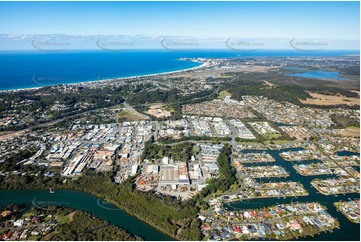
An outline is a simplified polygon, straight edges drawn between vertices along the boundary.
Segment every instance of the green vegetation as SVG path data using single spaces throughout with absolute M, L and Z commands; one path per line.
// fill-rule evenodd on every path
M 115 88 L 107 87 L 95 89 L 81 87 L 77 87 L 74 91 L 70 92 L 59 90 L 55 87 L 45 87 L 38 90 L 29 90 L 10 93 L 4 92 L 0 94 L 0 98 L 2 101 L 2 105 L 0 105 L 0 117 L 6 114 L 10 110 L 15 114 L 32 114 L 37 123 L 41 123 L 51 121 L 94 109 L 96 109 L 108 107 L 123 103 L 124 99 L 120 94 L 122 90 L 121 88 Z M 6 130 L 16 130 L 28 127 L 30 125 L 35 124 L 35 120 L 28 123 L 16 124 L 6 126 Z M 66 109 L 60 110 L 51 110 L 51 108 L 54 104 L 58 104 L 66 106 Z M 18 103 L 22 108 L 14 107 L 14 103 Z M 29 103 L 26 105 L 19 104 L 25 100 Z M 47 118 L 42 117 L 45 111 L 47 115 Z M 5 129 L 4 125 L 1 129 Z
M 146 116 L 136 112 L 134 112 L 128 109 L 124 108 L 119 111 L 118 110 L 115 116 L 115 121 L 118 122 L 131 121 L 142 120 L 146 119 Z
M 27 208 L 26 206 L 22 204 L 18 205 L 13 204 L 9 204 L 9 205 L 2 207 L 0 207 L 0 213 L 4 211 L 8 211 L 12 212 L 8 215 L 4 217 L 5 216 L 0 216 L 0 222 L 2 222 L 8 220 L 15 220 L 20 217 Z M 2 227 L 0 225 L 0 231 L 2 231 Z
M 263 96 L 278 101 L 286 101 L 301 106 L 305 106 L 319 108 L 327 108 L 342 107 L 356 109 L 358 105 L 352 107 L 344 105 L 326 106 L 320 106 L 305 104 L 301 103 L 299 100 L 310 98 L 309 92 L 318 93 L 328 95 L 340 95 L 348 97 L 358 97 L 357 93 L 351 91 L 352 87 L 357 90 L 357 86 L 353 84 L 348 85 L 344 85 L 344 83 L 338 82 L 331 82 L 318 79 L 294 78 L 292 80 L 282 72 L 272 71 L 273 72 L 261 73 L 233 73 L 234 78 L 230 81 L 222 84 L 222 90 L 231 93 L 233 99 L 242 100 L 242 95 Z M 264 85 L 264 79 L 276 85 L 271 88 Z
M 110 174 L 98 174 L 88 170 L 87 173 L 82 176 L 77 180 L 73 180 L 61 187 L 64 188 L 78 190 L 86 192 L 102 198 L 111 203 L 121 208 L 130 214 L 144 221 L 166 234 L 176 239 L 183 240 L 201 240 L 200 222 L 197 218 L 197 213 L 198 209 L 195 206 L 194 201 L 181 202 L 169 196 L 164 196 L 158 195 L 153 192 L 149 192 L 145 193 L 134 189 L 133 180 L 129 180 L 117 186 L 112 182 Z
M 176 161 L 181 161 L 188 162 L 193 154 L 193 144 L 189 142 L 187 142 L 171 146 L 163 145 L 158 145 L 154 143 L 154 138 L 153 136 L 145 143 L 145 147 L 143 153 L 141 157 L 142 160 L 147 159 L 151 160 L 154 159 L 160 159 L 164 157 L 169 157 Z
M 201 191 L 200 193 L 200 197 L 203 198 L 213 193 L 221 191 L 227 191 L 231 186 L 232 185 L 237 182 L 236 174 L 236 170 L 235 169 L 231 164 L 231 147 L 229 144 L 225 144 L 223 148 L 221 150 L 218 159 L 217 157 L 217 162 L 219 169 L 219 176 L 218 178 L 214 178 L 210 180 L 208 186 Z
M 174 107 L 173 107 L 170 105 L 165 105 L 167 106 L 163 106 L 162 109 L 168 111 L 172 113 L 176 112 L 175 111 Z
M 262 136 L 267 140 L 274 140 L 279 139 L 282 135 L 278 133 L 268 133 Z
M 131 113 L 126 110 L 122 109 L 116 116 L 116 121 L 118 122 L 132 120 L 133 116 Z
M 227 96 L 231 96 L 231 93 L 226 90 L 224 90 L 219 93 L 217 98 L 219 99 L 223 99 Z
M 19 162 L 25 159 L 27 159 L 29 158 L 36 153 L 36 149 L 34 148 L 28 148 L 30 149 L 26 149 L 14 154 L 10 157 L 5 160 L 4 162 L 0 162 L 0 171 L 17 171 L 21 169 L 23 165 L 19 164 Z
M 124 230 L 117 227 L 109 224 L 109 223 L 83 211 L 76 211 L 71 214 L 58 216 L 57 217 L 59 224 L 56 228 L 55 234 L 54 232 L 52 236 L 49 236 L 48 240 L 53 240 L 60 241 L 58 240 L 67 241 L 76 240 L 89 241 L 125 241 L 138 240 L 140 239 L 129 234 Z M 72 219 L 65 222 L 63 220 L 59 220 L 59 216 L 63 218 L 68 216 L 71 215 Z M 62 210 L 62 208 L 57 210 Z
M 56 218 L 58 222 L 58 223 L 62 225 L 62 224 L 71 223 L 69 222 L 73 221 L 74 213 L 69 213 L 71 214 L 63 215 L 58 215 Z
M 10 220 L 16 220 L 21 218 L 25 219 L 25 218 L 29 219 L 36 218 L 39 224 L 44 224 L 50 222 L 58 223 L 54 230 L 49 230 L 50 233 L 37 235 L 27 239 L 40 240 L 61 240 L 65 241 L 78 240 L 88 240 L 86 241 L 95 240 L 101 241 L 108 240 L 140 240 L 140 238 L 132 236 L 122 229 L 112 225 L 107 222 L 96 217 L 86 212 L 64 207 L 56 207 L 50 206 L 46 209 L 42 209 L 35 207 L 30 208 L 25 205 L 9 205 L 4 208 L 0 208 L 0 211 L 6 210 L 11 211 L 11 214 L 5 217 L 0 216 L 0 222 L 4 222 Z M 6 233 L 10 231 L 10 229 L 6 227 L 2 230 L 0 225 L 0 233 Z M 26 209 L 27 213 L 23 213 Z
M 236 137 L 235 140 L 236 142 L 240 142 L 244 143 L 242 142 L 249 143 L 259 143 L 263 141 L 261 138 L 251 139 L 246 139 L 238 137 Z
M 183 136 L 182 138 L 178 139 L 174 139 L 171 137 L 166 137 L 160 138 L 157 140 L 161 143 L 170 144 L 177 142 L 186 141 L 203 141 L 222 142 L 226 142 L 231 141 L 231 138 L 229 137 L 219 137 L 201 136 Z
M 106 173 L 98 173 L 88 170 L 78 179 L 70 180 L 65 184 L 58 178 L 54 177 L 46 178 L 41 175 L 28 178 L 23 180 L 24 176 L 18 175 L 12 175 L 0 183 L 2 189 L 44 189 L 50 186 L 56 189 L 69 189 L 78 190 L 89 193 L 102 198 L 108 202 L 113 204 L 124 210 L 128 213 L 144 221 L 166 234 L 176 239 L 183 240 L 198 240 L 202 239 L 200 227 L 201 224 L 197 217 L 198 212 L 200 208 L 204 208 L 205 204 L 203 198 L 217 191 L 225 191 L 229 189 L 231 185 L 237 181 L 235 176 L 236 172 L 230 163 L 231 151 L 230 145 L 226 144 L 223 148 L 217 160 L 220 170 L 219 178 L 210 180 L 210 184 L 198 195 L 193 199 L 183 202 L 169 196 L 159 195 L 153 192 L 145 193 L 134 189 L 133 180 L 129 180 L 119 185 L 115 185 L 112 180 L 114 174 Z M 183 150 L 188 151 L 188 158 L 191 153 L 193 145 L 185 142 L 184 144 L 175 146 L 157 146 L 158 152 L 164 149 L 165 154 L 175 152 L 179 155 Z M 78 231 L 66 233 L 55 233 L 51 239 L 74 240 L 74 236 Z M 78 239 L 101 239 L 92 234 L 88 235 L 79 235 Z M 76 219 L 75 215 L 70 223 L 64 223 L 64 227 L 72 223 L 75 230 Z M 63 222 L 67 220 L 63 217 L 59 217 L 59 221 Z M 154 145 L 151 141 L 148 145 Z M 23 168 L 32 166 L 20 166 Z M 91 236 L 89 237 L 80 237 L 82 236 Z
M 163 117 L 157 118 L 153 116 L 149 116 L 150 120 L 156 120 L 160 121 L 165 120 L 174 120 L 182 118 L 182 113 L 181 109 L 182 105 L 186 104 L 197 103 L 213 99 L 217 97 L 216 91 L 217 89 L 208 90 L 204 90 L 199 92 L 187 95 L 180 94 L 179 90 L 175 89 L 167 90 L 168 91 L 160 90 L 154 90 L 150 84 L 145 86 L 152 90 L 146 91 L 148 90 L 144 89 L 140 92 L 130 94 L 128 93 L 124 93 L 128 103 L 132 105 L 136 110 L 140 112 L 144 112 L 148 111 L 149 104 L 157 103 L 161 103 L 166 104 L 166 110 L 169 110 L 173 116 L 167 117 Z
M 336 124 L 335 128 L 345 128 L 351 126 L 356 127 L 360 127 L 360 123 L 359 122 L 356 118 L 352 118 L 333 114 L 335 115 L 331 115 L 331 117 L 332 121 Z
M 206 97 L 214 92 L 214 90 L 209 90 L 203 91 L 185 96 L 178 93 L 180 92 L 175 89 L 171 89 L 173 90 L 165 91 L 158 91 L 160 90 L 152 91 L 142 91 L 137 93 L 137 95 L 132 95 L 127 98 L 127 102 L 133 105 L 152 103 L 176 103 L 189 102 L 189 100 L 199 98 Z
M 19 164 L 19 162 L 32 156 L 37 151 L 30 149 L 28 149 L 15 154 L 3 162 L 0 163 L 0 172 L 8 172 L 8 174 L 4 176 L 0 176 L 0 189 L 46 189 L 49 187 L 54 187 L 58 185 L 62 184 L 62 180 L 59 174 L 49 177 L 44 176 L 45 173 L 50 170 L 43 166 L 33 165 L 25 165 Z
M 250 81 L 246 79 L 236 79 L 235 81 L 224 84 L 224 88 L 232 94 L 232 98 L 238 100 L 242 100 L 242 96 L 247 95 L 258 96 L 262 96 L 279 101 L 285 101 L 301 105 L 300 99 L 305 99 L 311 97 L 306 91 L 299 87 L 294 85 L 282 85 L 278 84 L 270 88 L 266 88 L 263 81 Z
M 132 180 L 126 182 L 120 185 L 115 185 L 112 180 L 112 174 L 104 174 L 88 171 L 78 179 L 70 180 L 64 185 L 58 176 L 50 177 L 44 177 L 42 167 L 22 166 L 16 167 L 21 171 L 25 170 L 37 169 L 41 168 L 38 176 L 14 174 L 4 177 L 0 176 L 0 189 L 45 189 L 50 186 L 56 189 L 70 189 L 83 191 L 98 196 L 115 205 L 123 209 L 130 214 L 148 223 L 162 232 L 174 238 L 181 240 L 201 240 L 200 222 L 197 217 L 197 213 L 198 209 L 193 200 L 186 202 L 181 202 L 176 199 L 169 196 L 164 196 L 158 195 L 152 192 L 144 193 L 134 189 Z M 170 147 L 159 146 L 159 150 L 164 149 L 164 152 L 168 153 L 175 158 L 177 154 L 183 156 L 183 150 L 188 158 L 194 145 L 187 143 L 178 146 Z M 52 240 L 75 240 L 74 231 L 63 235 L 59 234 L 55 234 Z M 80 237 L 78 239 L 92 238 L 96 240 L 103 240 L 97 237 Z M 8 162 L 2 167 L 8 171 L 7 166 L 11 164 Z M 170 154 L 174 151 L 174 156 Z M 69 237 L 72 233 L 73 237 Z
M 34 183 L 27 184 L 22 181 L 18 184 L 12 184 L 22 177 L 19 175 L 10 176 L 12 177 L 1 182 L 1 189 L 45 189 L 50 186 L 55 189 L 68 189 L 77 190 L 89 193 L 99 197 L 119 207 L 131 215 L 136 217 L 144 221 L 166 234 L 178 240 L 201 240 L 200 222 L 197 217 L 198 210 L 193 200 L 182 202 L 173 197 L 158 195 L 153 192 L 149 192 L 145 193 L 134 189 L 133 180 L 127 181 L 119 185 L 115 185 L 112 179 L 113 174 L 107 173 L 97 173 L 89 170 L 78 179 L 70 180 L 64 184 L 53 177 L 48 179 L 38 175 Z M 62 235 L 56 233 L 56 237 L 49 240 L 76 240 L 74 236 L 78 233 L 73 231 Z M 94 234 L 90 234 L 91 237 L 79 237 L 76 239 L 95 240 L 103 240 Z M 115 238 L 104 237 L 105 240 L 120 240 Z M 59 217 L 60 221 L 64 223 L 65 217 Z M 73 228 L 77 223 L 74 216 Z M 57 237 L 59 236 L 67 236 L 65 237 Z

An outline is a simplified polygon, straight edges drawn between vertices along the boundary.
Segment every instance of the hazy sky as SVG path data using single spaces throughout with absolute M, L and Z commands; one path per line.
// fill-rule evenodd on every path
M 134 48 L 161 48 L 160 39 L 166 36 L 186 36 L 198 38 L 207 38 L 200 41 L 199 47 L 206 48 L 225 48 L 226 39 L 232 37 L 254 39 L 239 47 L 242 48 L 249 43 L 253 44 L 262 43 L 256 48 L 271 49 L 278 49 L 291 48 L 290 43 L 295 47 L 296 42 L 303 47 L 301 39 L 311 39 L 322 42 L 321 49 L 359 49 L 360 23 L 360 2 L 354 2 L 105 2 L 0 2 L 0 49 L 34 49 L 34 38 L 38 41 L 49 41 L 46 35 L 63 34 L 65 35 L 50 39 L 58 43 L 69 43 L 68 48 L 72 49 L 97 48 L 96 42 L 100 35 L 125 35 L 134 36 L 139 35 L 153 38 L 138 40 Z M 308 42 L 306 48 L 310 48 L 312 42 Z M 292 43 L 293 38 L 298 39 Z M 311 47 L 317 49 L 319 46 Z
M 359 2 L 109 2 L 105 3 L 97 2 L 0 2 L 0 34 L 20 35 L 37 34 L 100 35 L 135 35 L 158 36 L 184 36 L 207 37 L 218 37 L 227 38 L 233 36 L 256 38 L 310 38 L 359 40 L 360 32 L 359 13 Z

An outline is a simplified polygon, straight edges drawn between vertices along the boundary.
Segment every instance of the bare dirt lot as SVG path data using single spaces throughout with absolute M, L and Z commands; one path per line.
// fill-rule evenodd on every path
M 274 84 L 273 84 L 265 80 L 264 81 L 265 85 L 270 86 L 268 87 L 272 87 L 276 85 Z
M 155 104 L 151 106 L 150 106 L 147 112 L 149 114 L 153 116 L 158 118 L 165 117 L 170 117 L 172 115 L 170 111 L 166 110 L 163 104 Z
M 337 105 L 344 104 L 352 106 L 355 105 L 360 105 L 360 98 L 352 98 L 344 96 L 338 95 L 333 95 L 335 96 L 321 94 L 315 93 L 309 93 L 312 97 L 305 100 L 300 100 L 301 102 L 305 104 L 322 105 Z
M 358 127 L 347 127 L 347 128 L 340 131 L 339 132 L 342 136 L 355 137 L 360 137 L 360 128 Z

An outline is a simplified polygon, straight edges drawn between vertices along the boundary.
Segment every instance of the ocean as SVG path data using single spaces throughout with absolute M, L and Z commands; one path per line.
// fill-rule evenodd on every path
M 183 61 L 179 58 L 234 58 L 257 57 L 314 56 L 331 56 L 358 55 L 360 51 L 328 51 L 306 52 L 294 50 L 257 50 L 246 52 L 227 50 L 196 50 L 180 51 L 158 50 L 135 50 L 119 52 L 103 51 L 97 50 L 66 51 L 50 52 L 42 51 L 0 51 L 0 90 L 11 90 L 27 88 L 34 88 L 44 86 L 60 84 L 67 84 L 100 80 L 162 73 L 181 70 L 195 67 L 201 64 L 200 63 L 189 61 Z

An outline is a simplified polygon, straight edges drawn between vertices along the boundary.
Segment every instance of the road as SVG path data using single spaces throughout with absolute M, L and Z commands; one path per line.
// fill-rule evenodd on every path
M 33 125 L 30 127 L 23 129 L 11 132 L 10 133 L 0 134 L 0 140 L 4 140 L 13 137 L 17 137 L 22 135 L 28 132 L 30 132 L 30 129 L 35 128 L 50 126 L 67 119 L 75 117 L 92 112 L 113 108 L 123 104 L 125 108 L 132 112 L 136 113 L 147 119 L 149 119 L 149 117 L 145 115 L 140 113 L 131 106 L 125 101 L 124 103 L 108 107 L 96 109 L 91 110 L 79 113 L 62 118 L 56 120 Z M 219 87 L 218 87 L 214 89 L 214 91 L 207 95 L 200 97 L 194 98 L 186 101 L 191 101 L 204 98 L 214 94 L 218 92 L 219 91 Z M 142 104 L 145 105 L 150 105 L 148 104 Z M 173 104 L 175 103 L 171 103 L 169 104 Z
M 336 165 L 343 170 L 353 178 L 357 180 L 358 179 L 360 178 L 353 175 L 353 174 L 346 170 L 344 166 L 342 166 L 339 164 L 334 160 L 325 152 L 323 150 L 319 145 L 317 142 L 317 147 L 321 154 L 322 153 L 324 155 L 333 162 L 334 162 L 335 166 Z
M 89 113 L 97 111 L 118 107 L 122 104 L 120 104 L 112 106 L 103 108 L 102 108 L 90 110 L 82 112 L 62 118 L 52 121 L 42 123 L 33 125 L 30 127 L 23 129 L 0 135 L 0 140 L 3 140 L 12 137 L 20 136 L 24 134 L 25 133 L 30 132 L 31 129 L 36 128 L 45 127 L 53 125 L 59 122 L 63 121 L 67 119 L 76 117 Z
M 149 116 L 146 115 L 139 112 L 130 105 L 125 101 L 123 104 L 124 108 L 125 109 L 126 109 L 130 112 L 142 119 L 149 119 Z

